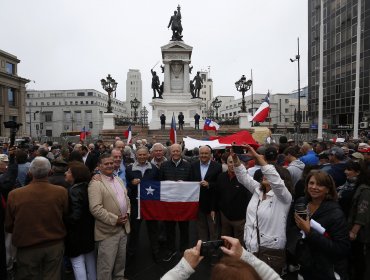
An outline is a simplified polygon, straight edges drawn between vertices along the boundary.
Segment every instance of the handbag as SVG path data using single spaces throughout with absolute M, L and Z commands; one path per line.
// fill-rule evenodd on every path
M 256 254 L 257 257 L 261 260 L 267 264 L 272 268 L 280 275 L 282 274 L 282 270 L 283 268 L 286 264 L 286 254 L 285 249 L 278 249 L 268 248 L 260 245 L 260 234 L 258 220 L 258 209 L 260 202 L 260 200 L 259 200 L 256 213 L 257 231 L 258 252 Z

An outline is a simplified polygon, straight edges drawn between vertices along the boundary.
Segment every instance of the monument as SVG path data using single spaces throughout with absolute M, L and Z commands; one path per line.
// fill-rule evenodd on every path
M 166 128 L 171 125 L 172 116 L 174 115 L 177 123 L 177 117 L 181 111 L 184 116 L 184 127 L 194 127 L 194 116 L 196 113 L 201 114 L 203 104 L 202 99 L 196 97 L 190 87 L 191 81 L 190 76 L 192 68 L 190 66 L 193 47 L 184 43 L 183 41 L 180 6 L 179 5 L 170 20 L 168 27 L 172 28 L 172 36 L 169 43 L 161 47 L 162 58 L 164 78 L 160 91 L 160 99 L 154 94 L 151 104 L 152 108 L 152 117 L 149 125 L 149 129 L 161 129 L 160 117 L 163 113 L 166 117 Z

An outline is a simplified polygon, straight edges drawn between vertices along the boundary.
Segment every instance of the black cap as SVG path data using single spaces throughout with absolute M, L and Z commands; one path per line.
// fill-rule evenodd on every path
M 265 151 L 265 159 L 269 161 L 274 160 L 278 159 L 277 158 L 278 152 L 276 148 L 274 147 L 268 147 Z

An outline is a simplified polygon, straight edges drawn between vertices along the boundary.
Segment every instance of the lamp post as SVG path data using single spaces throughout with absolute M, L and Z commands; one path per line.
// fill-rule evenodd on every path
M 132 108 L 134 109 L 134 122 L 136 122 L 137 118 L 137 111 L 136 111 L 138 108 L 141 102 L 135 97 L 134 99 L 130 101 L 131 107 Z
M 246 80 L 246 79 L 245 75 L 241 75 L 243 76 L 236 82 L 235 83 L 236 90 L 242 93 L 242 99 L 241 112 L 244 113 L 246 112 L 245 92 L 247 92 L 250 88 L 252 84 L 252 80 Z
M 140 110 L 142 121 L 142 127 L 146 126 L 147 125 L 147 121 L 148 111 L 146 108 L 146 106 L 145 106 Z
M 108 101 L 107 112 L 105 113 L 113 113 L 112 110 L 111 101 L 112 103 L 112 96 L 111 96 L 113 91 L 115 92 L 118 84 L 108 73 L 107 80 L 103 79 L 101 79 L 101 84 L 103 88 L 108 94 Z
M 30 121 L 30 130 L 29 128 L 30 132 L 30 136 L 32 139 L 32 118 L 31 107 L 30 109 L 29 115 Z M 33 113 L 34 118 L 35 120 L 35 115 L 41 111 L 36 111 Z
M 216 114 L 216 120 L 218 120 L 218 109 L 221 105 L 222 101 L 220 99 L 219 101 L 217 97 L 211 102 L 213 103 L 211 103 L 214 108 L 215 108 Z
M 300 98 L 300 63 L 299 44 L 299 38 L 297 38 L 298 48 L 298 53 L 295 57 L 295 59 L 290 59 L 291 62 L 298 62 L 298 109 L 296 121 L 296 135 L 297 139 L 296 140 L 298 144 L 298 136 L 300 132 L 301 119 L 301 115 Z

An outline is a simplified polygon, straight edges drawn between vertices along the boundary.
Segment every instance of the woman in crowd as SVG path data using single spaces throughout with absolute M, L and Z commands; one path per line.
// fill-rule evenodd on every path
M 341 186 L 337 188 L 338 196 L 338 201 L 347 219 L 349 214 L 352 203 L 352 199 L 358 186 L 363 183 L 366 176 L 365 172 L 362 172 L 363 164 L 359 162 L 351 160 L 347 162 L 345 171 L 346 179 L 346 183 Z
M 94 250 L 94 219 L 89 210 L 88 190 L 87 190 L 90 179 L 90 171 L 82 162 L 74 162 L 70 163 L 69 168 L 65 174 L 66 181 L 72 186 L 69 189 L 69 212 L 66 219 L 66 223 L 67 233 L 65 245 L 65 255 L 70 257 L 75 277 L 76 280 L 96 280 L 96 260 Z
M 245 219 L 245 215 L 247 207 L 252 195 L 237 179 L 234 172 L 234 165 L 232 156 L 229 155 L 226 162 L 228 167 L 227 171 L 220 174 L 217 179 L 217 183 L 215 189 L 215 196 L 216 210 L 220 210 L 221 222 L 221 235 L 234 237 L 238 239 L 243 245 Z
M 304 218 L 295 212 L 294 217 L 296 226 L 293 225 L 293 231 L 289 229 L 287 249 L 294 248 L 293 253 L 297 262 L 300 264 L 300 273 L 304 279 L 331 280 L 336 280 L 334 264 L 343 261 L 348 255 L 350 249 L 350 245 L 348 235 L 348 229 L 345 217 L 337 201 L 337 194 L 334 181 L 326 172 L 319 170 L 309 172 L 306 181 L 305 191 L 306 195 L 305 202 L 307 206 L 307 212 Z
M 292 200 L 292 196 L 274 166 L 266 162 L 263 155 L 258 154 L 251 146 L 245 144 L 245 148 L 250 151 L 251 156 L 255 158 L 257 164 L 261 166 L 263 176 L 261 182 L 254 180 L 247 172 L 246 168 L 240 162 L 236 154 L 232 153 L 234 165 L 234 170 L 237 180 L 241 183 L 252 193 L 252 197 L 248 205 L 246 213 L 246 220 L 244 232 L 244 240 L 247 250 L 255 254 L 273 268 L 280 275 L 285 264 L 286 225 L 288 214 Z
M 352 279 L 358 279 L 362 280 L 366 279 L 370 279 L 370 204 L 370 180 L 369 175 L 366 171 L 366 167 L 359 162 L 350 164 L 345 171 L 348 179 L 348 177 L 356 178 L 356 184 L 357 184 L 350 207 L 349 216 L 349 220 L 348 218 L 350 229 L 349 236 L 352 243 Z M 354 168 L 349 169 L 350 165 Z

